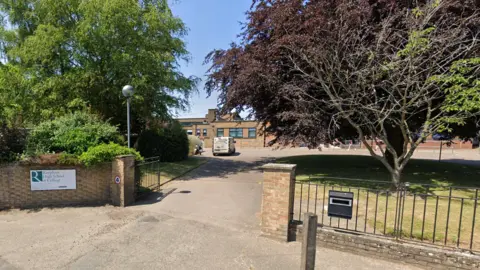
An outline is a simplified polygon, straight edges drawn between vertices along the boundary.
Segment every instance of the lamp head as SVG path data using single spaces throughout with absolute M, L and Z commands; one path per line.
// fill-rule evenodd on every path
M 129 97 L 133 96 L 134 92 L 134 87 L 130 85 L 125 85 L 122 89 L 122 93 L 125 97 L 129 98 Z

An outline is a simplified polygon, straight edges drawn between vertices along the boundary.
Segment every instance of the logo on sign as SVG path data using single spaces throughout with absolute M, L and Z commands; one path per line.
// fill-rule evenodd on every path
M 32 182 L 43 182 L 43 172 L 41 171 L 31 171 L 31 178 Z
M 51 190 L 72 189 L 76 189 L 76 170 L 31 170 L 30 173 L 31 191 L 44 190 Z
M 117 184 L 121 183 L 119 182 L 121 181 L 119 176 L 116 176 L 115 179 L 115 183 Z

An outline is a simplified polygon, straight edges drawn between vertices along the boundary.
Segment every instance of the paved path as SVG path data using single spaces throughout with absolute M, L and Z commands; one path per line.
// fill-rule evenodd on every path
M 239 155 L 231 157 L 203 157 L 211 159 L 208 163 L 183 178 L 168 185 L 164 190 L 170 194 L 154 194 L 137 205 L 123 209 L 114 207 L 47 209 L 36 212 L 18 211 L 0 212 L 0 269 L 209 269 L 299 269 L 300 243 L 283 243 L 260 237 L 259 218 L 261 199 L 261 172 L 254 168 L 262 162 L 282 153 L 245 151 Z M 317 249 L 317 269 L 417 269 L 409 266 L 326 249 Z M 293 153 L 285 152 L 287 156 Z

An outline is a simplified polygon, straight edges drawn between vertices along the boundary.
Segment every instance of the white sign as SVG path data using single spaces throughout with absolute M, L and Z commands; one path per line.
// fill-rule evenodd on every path
M 45 190 L 57 190 L 76 189 L 76 170 L 30 170 L 31 189 L 32 191 Z
M 120 184 L 121 180 L 119 176 L 116 176 L 115 178 L 115 182 L 116 184 Z

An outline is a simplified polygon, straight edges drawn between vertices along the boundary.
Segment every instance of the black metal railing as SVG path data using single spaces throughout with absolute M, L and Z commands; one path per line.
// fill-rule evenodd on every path
M 480 251 L 480 234 L 476 234 L 480 229 L 480 225 L 476 220 L 478 195 L 479 188 L 461 187 L 407 183 L 403 183 L 398 187 L 393 187 L 391 182 L 359 179 L 328 177 L 330 178 L 317 178 L 304 181 L 296 181 L 294 211 L 294 221 L 302 221 L 302 212 L 313 212 L 319 216 L 318 221 L 320 226 L 331 227 L 344 230 L 433 244 L 473 251 Z M 354 192 L 353 212 L 351 220 L 329 217 L 327 213 L 328 205 L 328 190 L 345 191 Z
M 137 162 L 135 166 L 135 193 L 137 198 L 143 195 L 152 191 L 158 190 L 162 184 L 160 165 L 161 165 L 160 158 L 158 157 L 154 157 L 152 158 L 148 158 L 141 162 Z

